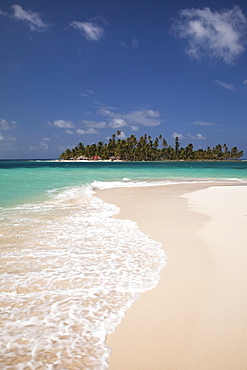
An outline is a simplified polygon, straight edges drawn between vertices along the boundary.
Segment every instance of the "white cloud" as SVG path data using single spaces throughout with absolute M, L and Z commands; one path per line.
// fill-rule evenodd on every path
M 52 123 L 49 122 L 50 125 L 55 127 L 62 128 L 73 128 L 75 127 L 73 122 L 69 120 L 56 120 Z
M 118 140 L 119 139 L 124 139 L 122 140 L 126 139 L 126 134 L 122 131 L 120 131 L 120 135 L 117 135 Z
M 112 112 L 108 109 L 103 108 L 99 108 L 98 111 L 99 114 L 105 116 L 114 116 L 115 113 Z
M 17 123 L 14 121 L 9 122 L 2 118 L 0 120 L 0 129 L 2 130 L 6 130 L 4 131 L 12 129 L 16 127 Z
M 148 117 L 156 118 L 160 117 L 160 113 L 157 111 L 152 110 L 148 110 L 147 109 L 146 114 Z
M 29 145 L 29 150 L 33 151 L 38 150 L 46 150 L 50 149 L 48 143 L 44 141 L 41 142 L 36 145 Z
M 71 24 L 72 27 L 77 30 L 82 31 L 86 39 L 92 41 L 98 41 L 103 37 L 104 33 L 104 29 L 95 23 L 91 22 L 81 22 L 73 21 Z
M 139 42 L 136 37 L 133 37 L 130 45 L 127 44 L 123 42 L 121 42 L 121 45 L 127 49 L 133 49 L 138 48 L 139 44 Z
M 93 128 L 90 128 L 85 130 L 83 129 L 77 129 L 76 132 L 78 134 L 83 134 L 81 135 L 88 134 L 96 134 L 100 133 Z
M 83 93 L 77 93 L 78 97 L 79 96 L 89 97 L 89 96 L 94 94 L 95 93 L 91 90 L 87 90 L 87 92 Z
M 133 36 L 131 47 L 133 48 L 137 48 L 139 45 L 139 41 L 134 37 Z
M 17 141 L 16 140 L 16 138 L 9 136 L 3 136 L 0 132 L 0 144 L 1 146 L 6 148 L 7 147 L 11 146 L 13 142 Z
M 37 13 L 30 10 L 25 10 L 19 5 L 15 4 L 10 7 L 13 9 L 14 14 L 11 16 L 14 18 L 22 21 L 27 22 L 28 25 L 31 31 L 44 31 L 48 28 L 48 24 L 42 21 L 41 16 Z
M 122 42 L 121 41 L 121 45 L 127 49 L 128 49 L 128 45 L 126 43 Z
M 130 127 L 132 131 L 138 131 L 139 127 L 138 129 L 138 126 L 131 125 Z
M 75 133 L 71 130 L 67 130 L 64 132 L 70 135 L 73 135 Z
M 121 118 L 114 118 L 109 122 L 109 126 L 113 128 L 119 128 L 123 127 L 128 126 L 125 120 Z
M 172 135 L 172 138 L 176 139 L 174 138 L 178 137 L 179 140 L 185 139 L 185 137 L 183 135 L 176 132 L 175 131 Z
M 189 137 L 195 140 L 204 140 L 207 138 L 203 136 L 203 135 L 199 133 L 195 135 L 189 134 L 188 133 L 188 137 Z
M 101 128 L 105 128 L 107 126 L 106 122 L 102 121 L 101 122 L 95 121 L 83 120 L 78 123 L 80 123 L 84 124 L 86 127 Z
M 157 126 L 162 122 L 165 120 L 159 119 L 161 114 L 157 111 L 153 110 L 148 110 L 144 109 L 136 110 L 126 114 L 122 114 L 113 112 L 111 110 L 103 108 L 99 108 L 101 109 L 98 109 L 98 113 L 104 116 L 112 117 L 109 123 L 109 126 L 115 128 L 126 126 L 130 126 L 135 127 L 133 130 L 137 131 L 138 128 L 137 128 L 136 124 L 138 124 L 152 127 Z
M 0 10 L 0 15 L 7 16 L 9 15 L 7 13 Z
M 137 110 L 132 112 L 128 114 L 122 115 L 123 120 L 124 119 L 131 124 L 137 124 L 135 123 L 141 124 L 145 126 L 149 126 L 151 127 L 158 126 L 163 120 L 157 119 L 160 117 L 160 113 L 157 111 L 140 109 L 142 110 Z
M 181 38 L 187 39 L 188 42 L 186 51 L 188 55 L 197 59 L 204 57 L 223 60 L 225 63 L 232 64 L 237 57 L 244 52 L 244 37 L 246 33 L 246 26 L 247 22 L 242 10 L 237 6 L 235 6 L 231 9 L 225 9 L 221 11 L 213 11 L 208 7 L 201 9 L 197 9 L 193 8 L 189 9 L 184 9 L 179 12 L 179 19 L 175 20 L 171 31 L 177 36 Z
M 228 90 L 234 90 L 234 88 L 233 84 L 227 83 L 217 80 L 214 82 L 216 83 L 224 88 Z
M 45 150 L 49 149 L 49 144 L 48 146 L 47 142 L 43 141 L 45 142 L 40 142 L 40 147 Z
M 215 125 L 215 123 L 204 121 L 196 121 L 190 124 L 196 125 L 203 126 L 210 126 Z
M 78 96 L 81 96 L 88 97 L 88 94 L 84 93 L 77 93 Z
M 243 81 L 243 84 L 247 84 L 247 79 Z
M 196 140 L 204 140 L 207 138 L 202 135 L 202 134 L 199 133 L 195 135 L 189 134 L 187 134 L 187 138 L 193 139 Z M 175 131 L 172 135 L 172 138 L 176 139 L 174 138 L 178 137 L 179 141 L 180 140 L 186 139 L 186 137 L 181 134 L 180 134 L 176 132 Z

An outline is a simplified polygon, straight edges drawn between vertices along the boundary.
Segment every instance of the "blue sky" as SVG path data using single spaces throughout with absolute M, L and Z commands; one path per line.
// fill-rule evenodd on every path
M 247 159 L 247 1 L 216 0 L 165 0 L 103 0 L 24 0 L 10 1 L 0 1 L 0 158 L 56 158 L 67 148 L 72 148 L 80 142 L 89 144 L 100 141 L 107 142 L 109 137 L 120 130 L 123 138 L 133 134 L 138 137 L 145 134 L 155 137 L 162 133 L 170 145 L 174 145 L 174 137 L 178 136 L 183 147 L 190 143 L 194 144 L 195 149 L 226 143 L 229 148 L 236 146 L 244 151 Z

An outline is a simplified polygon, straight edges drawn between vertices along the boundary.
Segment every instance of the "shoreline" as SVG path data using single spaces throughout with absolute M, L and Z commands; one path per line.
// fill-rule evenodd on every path
M 193 183 L 137 188 L 117 188 L 97 191 L 95 195 L 107 202 L 116 204 L 121 210 L 117 217 L 130 219 L 136 221 L 141 231 L 162 244 L 167 257 L 167 264 L 161 272 L 160 282 L 153 290 L 141 293 L 139 298 L 129 310 L 115 332 L 108 336 L 107 345 L 113 350 L 109 361 L 111 370 L 144 370 L 148 369 L 191 370 L 245 369 L 247 365 L 247 320 L 244 315 L 247 310 L 247 300 L 244 295 L 247 285 L 244 262 L 247 263 L 247 254 L 243 246 L 246 241 L 245 227 L 247 218 L 241 221 L 238 210 L 242 192 L 247 197 L 247 187 L 240 184 L 216 183 Z M 234 277 L 229 273 L 234 254 Z M 233 241 L 234 249 L 228 244 Z M 217 239 L 217 246 L 213 244 Z M 224 222 L 220 223 L 221 217 Z

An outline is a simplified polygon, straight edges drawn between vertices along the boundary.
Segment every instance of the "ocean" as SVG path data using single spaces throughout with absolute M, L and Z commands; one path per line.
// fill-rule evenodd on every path
M 129 220 L 120 220 L 113 217 L 120 210 L 114 205 L 105 203 L 94 195 L 95 190 L 115 187 L 164 185 L 181 182 L 223 181 L 247 183 L 247 161 L 211 162 L 108 162 L 24 161 L 0 161 L 0 252 L 1 256 L 0 269 L 0 369 L 12 370 L 47 369 L 107 369 L 110 350 L 105 343 L 106 336 L 114 330 L 129 308 L 141 293 L 155 287 L 159 280 L 159 272 L 165 265 L 165 256 L 160 244 L 140 232 L 136 224 Z

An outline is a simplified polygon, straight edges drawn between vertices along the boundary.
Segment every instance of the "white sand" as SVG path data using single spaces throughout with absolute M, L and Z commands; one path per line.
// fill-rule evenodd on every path
M 153 239 L 162 243 L 168 258 L 166 267 L 162 270 L 160 282 L 155 289 L 142 294 L 139 299 L 127 313 L 115 332 L 108 337 L 107 343 L 112 349 L 110 364 L 110 370 L 221 370 L 247 370 L 247 194 L 247 186 L 220 186 L 207 188 L 201 184 L 180 184 L 160 187 L 110 189 L 97 192 L 98 196 L 107 202 L 116 204 L 122 209 L 119 217 L 133 220 L 137 222 L 141 230 Z

